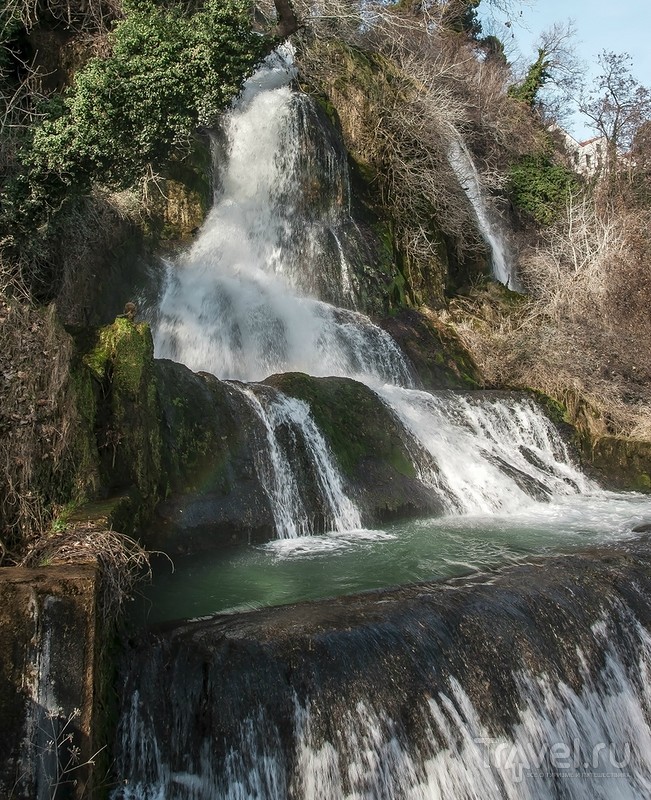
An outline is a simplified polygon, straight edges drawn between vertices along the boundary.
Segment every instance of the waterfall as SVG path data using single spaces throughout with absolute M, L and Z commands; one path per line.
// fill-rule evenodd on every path
M 570 494 L 594 492 L 598 488 L 573 465 L 567 448 L 556 428 L 531 400 L 522 396 L 485 392 L 480 397 L 448 391 L 431 393 L 386 386 L 378 391 L 394 410 L 413 437 L 432 458 L 433 464 L 421 466 L 422 479 L 441 497 L 450 513 L 490 513 L 512 511 L 531 504 L 531 497 L 543 500 Z
M 259 380 L 274 372 L 294 370 L 319 375 L 372 376 L 381 381 L 409 382 L 408 372 L 392 338 L 359 313 L 322 302 L 326 299 L 348 307 L 355 305 L 353 257 L 362 239 L 349 213 L 350 193 L 346 156 L 342 145 L 325 127 L 310 98 L 291 89 L 293 73 L 288 52 L 283 59 L 277 54 L 248 83 L 243 95 L 225 122 L 225 163 L 220 171 L 216 202 L 195 244 L 169 270 L 154 329 L 157 356 L 184 362 L 189 368 L 207 370 L 221 378 Z
M 182 624 L 155 634 L 128 655 L 118 762 L 122 784 L 114 793 L 115 800 L 196 800 L 213 797 L 274 800 L 426 800 L 430 798 L 576 800 L 648 797 L 651 790 L 651 633 L 651 566 L 647 539 L 622 549 L 608 549 L 505 568 L 493 575 L 442 586 L 421 586 Z
M 451 165 L 475 212 L 482 236 L 490 248 L 493 274 L 496 280 L 513 290 L 519 291 L 519 284 L 508 251 L 507 245 L 491 212 L 474 162 L 467 148 L 461 139 L 456 135 L 449 144 L 448 157 Z
M 407 584 L 395 589 L 172 624 L 134 639 L 124 659 L 113 800 L 422 800 L 638 798 L 651 794 L 651 559 L 647 541 L 632 541 L 628 526 L 625 544 L 557 557 L 535 558 L 497 570 L 492 560 L 481 562 L 487 572 L 441 584 Z M 363 542 L 360 513 L 308 404 L 259 382 L 271 374 L 290 371 L 358 379 L 374 390 L 400 423 L 420 481 L 452 515 L 505 515 L 530 520 L 542 502 L 599 492 L 574 465 L 563 439 L 532 399 L 509 393 L 422 392 L 393 338 L 355 309 L 362 243 L 350 215 L 345 153 L 311 101 L 294 88 L 290 54 L 272 57 L 251 81 L 224 123 L 222 159 L 215 204 L 195 244 L 170 267 L 155 324 L 156 353 L 235 382 L 229 384 L 252 412 L 255 470 L 272 508 L 277 537 L 290 539 L 351 530 Z M 450 156 L 491 246 L 496 278 L 514 289 L 515 279 L 468 154 L 460 143 L 451 145 Z M 264 557 L 270 549 L 247 548 L 258 560 L 258 581 L 272 583 Z M 344 581 L 327 585 L 331 596 L 347 591 Z M 292 574 L 296 583 L 311 581 L 303 566 Z M 586 532 L 578 523 L 572 529 L 578 538 Z M 361 547 L 350 558 L 364 561 Z
M 272 374 L 297 370 L 316 376 L 343 376 L 363 381 L 380 394 L 400 420 L 413 449 L 422 482 L 454 513 L 496 512 L 520 507 L 529 501 L 596 489 L 579 474 L 552 426 L 533 403 L 508 398 L 475 400 L 453 393 L 432 395 L 414 390 L 414 376 L 392 337 L 361 313 L 326 302 L 323 295 L 353 298 L 354 269 L 347 231 L 349 188 L 345 157 L 307 98 L 292 89 L 291 58 L 274 56 L 247 85 L 245 92 L 225 122 L 226 140 L 216 202 L 195 244 L 170 270 L 155 329 L 156 355 L 181 361 L 194 370 L 207 370 L 222 379 L 257 382 Z M 266 452 L 257 465 L 274 508 L 278 537 L 295 537 L 314 530 L 309 500 L 301 495 L 292 455 L 283 455 L 275 429 L 309 418 L 298 401 L 269 402 L 256 388 L 245 395 L 267 430 Z M 328 507 L 325 525 L 359 527 L 359 518 L 339 497 L 343 481 L 330 461 L 315 458 L 320 448 L 308 448 L 318 476 L 325 469 L 318 505 Z M 301 429 L 301 441 L 315 443 L 318 431 L 311 420 L 311 430 Z M 323 260 L 314 259 L 315 248 L 337 269 L 323 273 Z M 460 145 L 453 151 L 458 165 L 469 158 Z M 328 505 L 324 498 L 339 498 Z
M 359 512 L 354 503 L 345 493 L 340 475 L 327 445 L 313 420 L 308 404 L 267 387 L 238 387 L 262 423 L 266 434 L 266 448 L 260 448 L 256 454 L 256 468 L 270 500 L 278 537 L 283 539 L 312 535 L 320 529 L 340 532 L 362 528 Z M 305 502 L 305 478 L 300 474 L 304 465 L 308 468 L 318 486 L 324 521 L 323 526 L 316 526 L 314 519 L 313 503 Z M 283 427 L 289 433 L 289 442 L 281 442 L 280 432 Z M 298 442 L 307 456 L 307 464 L 303 465 Z

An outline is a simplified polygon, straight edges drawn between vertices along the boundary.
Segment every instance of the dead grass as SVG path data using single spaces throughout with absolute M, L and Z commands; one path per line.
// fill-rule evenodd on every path
M 611 434 L 647 440 L 651 433 L 651 318 L 651 277 L 648 265 L 651 260 L 651 214 L 597 197 L 570 204 L 565 219 L 547 231 L 537 246 L 523 255 L 519 271 L 530 296 L 515 302 L 496 287 L 475 292 L 472 296 L 453 302 L 450 311 L 455 327 L 480 366 L 489 384 L 536 388 L 564 403 L 573 419 L 593 435 Z
M 74 524 L 59 531 L 52 531 L 34 541 L 20 561 L 20 566 L 35 567 L 53 564 L 96 562 L 100 568 L 101 584 L 100 607 L 105 618 L 110 621 L 115 618 L 125 601 L 131 598 L 134 586 L 137 582 L 151 578 L 149 554 L 136 540 L 92 522 Z

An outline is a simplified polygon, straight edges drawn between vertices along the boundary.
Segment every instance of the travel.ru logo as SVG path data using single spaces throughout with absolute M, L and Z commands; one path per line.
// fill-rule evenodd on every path
M 625 768 L 629 765 L 631 757 L 631 747 L 629 742 L 617 743 L 598 742 L 591 746 L 576 737 L 569 745 L 565 742 L 527 743 L 515 743 L 491 737 L 475 737 L 474 742 L 480 746 L 483 767 L 496 771 L 509 773 L 513 782 L 520 782 L 524 779 L 535 778 L 587 778 L 591 779 L 620 778 L 626 775 Z

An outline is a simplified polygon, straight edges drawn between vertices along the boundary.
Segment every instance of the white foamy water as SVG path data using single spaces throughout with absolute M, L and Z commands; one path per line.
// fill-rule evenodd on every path
M 444 498 L 449 511 L 460 513 L 494 513 L 518 510 L 531 505 L 532 496 L 544 500 L 570 494 L 598 492 L 597 485 L 585 477 L 572 463 L 566 446 L 556 428 L 532 401 L 521 397 L 495 396 L 485 393 L 480 397 L 446 391 L 431 393 L 386 386 L 377 391 L 393 409 L 405 426 L 431 457 L 431 463 L 421 464 L 421 479 Z
M 345 492 L 340 474 L 329 448 L 314 421 L 307 403 L 266 387 L 257 387 L 258 395 L 253 387 L 234 386 L 247 401 L 264 426 L 267 447 L 256 452 L 256 468 L 271 502 L 277 534 L 280 539 L 294 539 L 316 533 L 313 514 L 304 496 L 306 482 L 297 467 L 301 460 L 299 451 L 291 445 L 299 437 L 320 492 L 325 512 L 325 529 L 341 532 L 362 527 L 358 509 Z M 289 432 L 290 443 L 283 443 L 278 436 L 283 427 Z
M 334 701 L 335 725 L 323 717 L 328 701 L 328 684 L 320 695 L 320 680 L 337 666 L 322 665 L 311 677 L 307 697 L 282 706 L 267 705 L 263 699 L 236 723 L 223 757 L 215 760 L 208 742 L 189 759 L 186 772 L 170 766 L 162 757 L 153 727 L 136 691 L 122 726 L 122 759 L 134 766 L 134 778 L 113 793 L 119 800 L 202 800 L 211 796 L 244 800 L 316 800 L 448 800 L 561 800 L 641 800 L 651 793 L 651 636 L 628 609 L 618 607 L 616 624 L 607 613 L 590 627 L 592 659 L 577 645 L 572 668 L 576 685 L 570 685 L 561 669 L 556 675 L 521 664 L 508 683 L 517 698 L 517 711 L 506 726 L 499 719 L 499 709 L 480 708 L 472 701 L 472 675 L 451 665 L 449 674 L 434 669 L 438 650 L 435 640 L 417 652 L 421 658 L 432 658 L 432 671 L 415 667 L 417 695 L 408 696 L 387 660 L 387 681 L 411 711 L 407 719 L 392 716 L 387 687 L 368 685 L 358 673 L 354 693 L 349 692 L 347 706 Z M 358 635 L 357 646 L 374 653 L 375 641 L 371 630 Z M 193 733 L 181 726 L 184 734 L 191 740 Z M 391 639 L 381 640 L 390 651 Z
M 228 144 L 216 201 L 193 247 L 170 268 L 154 328 L 156 355 L 180 361 L 195 370 L 206 370 L 223 379 L 260 380 L 278 371 L 301 371 L 316 375 L 371 376 L 378 380 L 405 383 L 411 379 L 393 339 L 361 314 L 317 300 L 318 291 L 335 296 L 342 305 L 354 305 L 353 271 L 344 247 L 348 229 L 357 231 L 348 213 L 348 173 L 345 159 L 328 140 L 305 143 L 310 130 L 304 118 L 312 107 L 309 100 L 288 86 L 294 74 L 289 61 L 276 58 L 252 80 L 225 124 Z

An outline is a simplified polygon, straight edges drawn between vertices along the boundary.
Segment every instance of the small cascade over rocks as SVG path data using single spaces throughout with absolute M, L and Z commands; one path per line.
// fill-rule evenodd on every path
M 479 395 L 447 391 L 432 393 L 385 386 L 379 392 L 431 459 L 429 463 L 421 459 L 420 470 L 422 478 L 440 497 L 449 513 L 489 513 L 513 511 L 531 504 L 531 498 L 545 500 L 564 495 L 597 491 L 598 487 L 573 465 L 567 447 L 556 428 L 531 399 L 518 394 L 483 392 Z
M 117 763 L 122 785 L 113 793 L 114 800 L 195 800 L 219 797 L 243 800 L 342 800 L 412 800 L 416 798 L 574 800 L 648 797 L 651 790 L 651 693 L 648 677 L 651 666 L 651 565 L 647 540 L 620 549 L 607 548 L 561 558 L 548 558 L 445 585 L 427 585 L 179 624 L 156 633 L 128 654 Z
M 494 278 L 512 290 L 517 291 L 521 288 L 513 267 L 505 238 L 502 234 L 495 214 L 490 207 L 476 167 L 469 151 L 465 144 L 459 136 L 455 134 L 448 147 L 448 155 L 449 161 L 463 189 L 475 212 L 482 236 L 490 248 L 493 274 Z
M 263 486 L 269 497 L 274 517 L 277 536 L 281 539 L 312 535 L 323 530 L 340 532 L 362 528 L 360 514 L 354 503 L 345 493 L 340 475 L 328 446 L 313 419 L 308 405 L 304 401 L 288 397 L 281 392 L 265 386 L 253 385 L 249 387 L 238 387 L 264 426 L 266 446 L 259 448 L 255 453 L 256 467 Z M 307 488 L 311 486 L 315 496 L 310 497 Z

